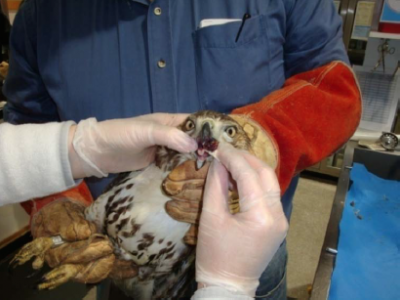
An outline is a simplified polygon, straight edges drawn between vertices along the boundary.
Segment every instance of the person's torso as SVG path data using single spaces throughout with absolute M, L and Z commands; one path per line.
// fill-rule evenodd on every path
M 263 97 L 282 86 L 285 80 L 283 53 L 286 17 L 283 1 L 247 0 L 235 1 L 215 0 L 106 0 L 53 0 L 49 1 L 37 1 L 37 54 L 39 72 L 51 98 L 55 103 L 61 120 L 72 120 L 77 121 L 93 116 L 99 120 L 128 117 L 155 112 L 193 112 L 204 109 L 228 112 L 235 108 L 259 101 Z M 242 25 L 242 21 L 200 28 L 200 22 L 205 19 L 242 19 L 247 12 L 251 16 Z M 89 178 L 87 182 L 94 196 L 98 196 L 111 179 Z
M 283 48 L 285 32 L 285 9 L 281 1 L 250 0 L 242 1 L 208 0 L 156 0 L 151 2 L 128 0 L 102 1 L 97 0 L 73 1 L 40 1 L 37 8 L 38 32 L 37 38 L 39 70 L 50 96 L 56 104 L 61 120 L 78 120 L 95 116 L 100 120 L 113 118 L 128 117 L 155 112 L 191 112 L 206 109 L 228 112 L 235 108 L 258 101 L 284 84 Z M 205 19 L 242 19 L 246 12 L 252 16 L 246 20 L 236 42 L 242 22 L 233 22 L 225 24 L 199 28 L 200 22 Z

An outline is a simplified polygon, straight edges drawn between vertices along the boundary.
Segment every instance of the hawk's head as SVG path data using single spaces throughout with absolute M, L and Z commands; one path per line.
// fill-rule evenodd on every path
M 206 161 L 212 159 L 208 152 L 215 151 L 218 147 L 219 142 L 224 142 L 232 144 L 236 148 L 246 150 L 250 150 L 250 141 L 243 129 L 235 120 L 227 115 L 213 111 L 205 110 L 191 115 L 178 127 L 198 142 L 198 150 L 194 153 L 188 155 L 182 154 L 164 147 L 160 147 L 156 157 L 156 162 L 158 166 L 171 170 L 177 165 L 189 159 L 196 160 L 196 164 L 198 169 L 202 167 Z

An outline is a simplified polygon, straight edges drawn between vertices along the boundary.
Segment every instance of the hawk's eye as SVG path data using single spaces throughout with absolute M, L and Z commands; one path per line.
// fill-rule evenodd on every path
M 225 130 L 225 131 L 228 135 L 228 136 L 232 138 L 236 135 L 237 131 L 236 127 L 234 126 L 230 126 L 231 127 L 227 127 Z
M 190 131 L 194 129 L 195 127 L 195 125 L 193 121 L 192 120 L 188 120 L 185 124 L 184 127 L 185 131 Z

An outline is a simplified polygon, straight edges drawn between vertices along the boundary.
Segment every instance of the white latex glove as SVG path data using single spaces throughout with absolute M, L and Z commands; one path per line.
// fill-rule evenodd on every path
M 259 284 L 259 277 L 265 269 L 287 234 L 288 224 L 284 214 L 280 200 L 280 188 L 274 171 L 264 163 L 249 153 L 235 149 L 229 145 L 221 143 L 214 155 L 219 162 L 214 160 L 210 168 L 205 188 L 197 246 L 196 271 L 196 280 L 200 287 L 216 286 L 224 288 L 237 294 L 241 294 L 253 297 Z M 228 184 L 229 178 L 227 170 L 231 173 L 233 180 L 236 181 L 239 194 L 241 212 L 234 215 L 230 214 L 228 207 Z
M 75 179 L 80 178 L 93 176 L 100 177 L 104 177 L 111 173 L 117 173 L 136 170 L 143 168 L 150 164 L 154 159 L 156 145 L 162 145 L 180 152 L 189 152 L 194 151 L 198 148 L 196 142 L 183 132 L 175 127 L 179 125 L 186 119 L 187 115 L 183 114 L 164 114 L 158 113 L 133 118 L 109 120 L 108 121 L 98 122 L 93 118 L 81 121 L 77 126 L 73 126 L 70 131 L 69 142 L 69 156 L 72 172 Z

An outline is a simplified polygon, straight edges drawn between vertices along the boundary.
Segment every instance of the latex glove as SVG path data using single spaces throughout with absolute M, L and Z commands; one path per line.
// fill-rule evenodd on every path
M 176 167 L 166 178 L 163 183 L 163 188 L 166 193 L 174 199 L 169 201 L 166 204 L 166 210 L 168 214 L 177 220 L 193 224 L 198 224 L 200 215 L 199 214 L 205 181 L 210 164 L 207 162 L 200 170 L 196 170 L 195 161 L 188 161 Z
M 198 229 L 202 204 L 203 191 L 210 164 L 208 161 L 200 170 L 196 170 L 195 161 L 187 161 L 174 169 L 164 181 L 163 186 L 164 192 L 168 195 L 172 197 L 172 200 L 168 201 L 165 207 L 168 214 L 176 220 L 192 224 L 191 226 L 185 235 L 184 242 L 189 245 L 196 245 L 197 241 Z M 238 197 L 236 193 L 230 191 L 229 198 L 229 203 L 231 212 L 236 212 L 239 210 L 238 201 Z
M 248 153 L 234 149 L 231 145 L 221 144 L 214 155 L 221 162 L 214 161 L 210 168 L 205 188 L 197 248 L 196 271 L 196 279 L 199 284 L 205 286 L 219 286 L 238 293 L 253 297 L 259 282 L 259 278 L 286 236 L 288 224 L 284 214 L 280 200 L 280 188 L 274 171 L 264 163 Z M 240 212 L 232 216 L 228 209 L 228 188 L 229 178 L 228 173 L 224 166 L 228 169 L 237 185 L 240 202 Z
M 194 151 L 198 148 L 196 142 L 180 130 L 175 127 L 182 123 L 188 115 L 181 114 L 151 114 L 138 117 L 126 119 L 120 119 L 98 122 L 93 118 L 81 121 L 77 126 L 72 126 L 70 131 L 69 142 L 69 155 L 72 171 L 74 178 L 80 178 L 93 176 L 100 177 L 104 177 L 111 173 L 117 173 L 136 170 L 143 168 L 150 164 L 154 159 L 157 144 L 182 152 L 189 152 Z

